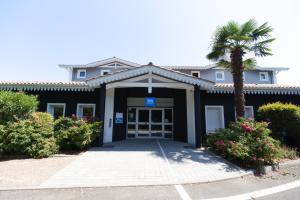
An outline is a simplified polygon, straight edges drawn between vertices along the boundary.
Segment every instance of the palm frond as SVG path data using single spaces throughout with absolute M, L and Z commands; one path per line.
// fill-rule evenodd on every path
M 251 47 L 251 51 L 254 52 L 255 55 L 261 57 L 270 56 L 268 55 L 273 55 L 272 52 L 273 51 L 269 48 L 269 44 L 275 40 L 275 38 L 271 38 L 271 39 L 264 40 L 256 43 Z
M 245 70 L 248 70 L 254 68 L 257 64 L 257 62 L 255 58 L 249 58 L 243 61 L 243 66 Z
M 227 39 L 229 34 L 228 33 L 224 28 L 225 27 L 217 27 L 217 29 L 214 35 L 213 40 L 212 46 L 211 48 L 211 52 L 206 56 L 209 60 L 213 60 L 217 61 L 218 59 L 224 55 L 225 55 L 228 41 L 228 39 Z
M 250 19 L 250 20 L 241 25 L 240 29 L 240 33 L 238 34 L 243 35 L 247 35 L 251 33 L 256 29 L 257 29 L 257 25 L 258 27 L 256 20 L 254 19 Z
M 226 69 L 231 69 L 231 65 L 232 66 L 230 62 L 224 59 L 222 59 L 218 61 L 218 65 L 221 67 L 222 67 Z
M 235 21 L 230 21 L 226 26 L 225 24 L 224 28 L 228 34 L 229 33 L 231 35 L 233 35 L 238 34 L 240 29 L 240 25 L 236 22 Z
M 270 33 L 274 30 L 272 27 L 268 26 L 267 22 L 263 24 L 254 30 L 253 31 L 251 34 L 252 39 L 253 37 L 253 41 L 254 41 L 264 38 L 268 38 L 270 37 Z
M 266 46 L 257 45 L 253 45 L 255 46 L 251 46 L 253 47 L 251 48 L 255 55 L 255 56 L 262 57 L 273 55 L 272 52 L 272 50 Z

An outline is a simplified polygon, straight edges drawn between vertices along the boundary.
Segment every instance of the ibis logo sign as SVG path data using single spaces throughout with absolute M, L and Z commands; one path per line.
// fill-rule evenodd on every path
M 152 108 L 156 106 L 156 98 L 154 97 L 146 97 L 145 100 L 145 107 L 149 107 Z

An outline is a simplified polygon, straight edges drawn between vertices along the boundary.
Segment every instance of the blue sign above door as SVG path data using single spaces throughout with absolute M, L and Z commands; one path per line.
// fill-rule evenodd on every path
M 156 98 L 154 97 L 146 97 L 145 100 L 145 107 L 151 107 L 152 108 L 156 106 Z

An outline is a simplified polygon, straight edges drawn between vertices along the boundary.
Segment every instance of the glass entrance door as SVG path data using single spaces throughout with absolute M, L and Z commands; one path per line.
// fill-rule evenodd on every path
M 150 110 L 151 120 L 151 124 L 150 129 L 151 137 L 162 137 L 163 135 L 162 127 L 163 117 L 163 110 L 161 109 L 152 109 Z
M 150 124 L 150 113 L 148 109 L 138 109 L 138 124 L 137 137 L 149 137 L 150 131 L 149 132 Z
M 127 138 L 173 138 L 173 108 L 144 108 L 130 107 L 128 109 L 127 132 Z

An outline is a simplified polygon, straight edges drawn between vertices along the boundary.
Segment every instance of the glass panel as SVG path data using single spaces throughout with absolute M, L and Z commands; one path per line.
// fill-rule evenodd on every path
M 128 124 L 128 131 L 135 131 L 136 126 L 134 125 L 136 124 Z
M 94 107 L 92 106 L 83 106 L 82 109 L 82 116 L 85 117 L 93 117 L 94 109 Z
M 151 136 L 154 137 L 162 137 L 162 133 L 152 133 Z
M 166 133 L 164 134 L 165 138 L 172 138 L 172 133 Z
M 139 110 L 139 122 L 149 122 L 149 110 Z
M 165 131 L 172 131 L 172 125 L 165 125 Z
M 151 117 L 152 122 L 157 123 L 163 122 L 162 121 L 162 110 L 152 110 L 151 113 L 152 114 Z
M 53 117 L 56 119 L 63 116 L 64 108 L 64 106 L 62 105 L 55 105 L 57 106 L 53 106 Z
M 128 138 L 134 138 L 135 136 L 135 134 L 128 134 Z
M 149 125 L 139 125 L 138 127 L 139 131 L 149 131 Z
M 165 109 L 165 114 L 164 119 L 165 117 L 164 122 L 167 123 L 172 123 L 172 119 L 173 121 L 172 116 L 172 109 Z
M 129 108 L 128 111 L 128 122 L 136 122 L 136 108 Z
M 195 72 L 191 74 L 193 75 L 191 76 L 198 77 L 199 77 L 199 74 L 196 72 Z
M 82 71 L 81 71 L 79 76 L 81 77 L 85 77 L 86 72 Z
M 162 129 L 162 125 L 151 125 L 151 130 L 154 131 L 161 131 Z
M 139 133 L 138 136 L 149 136 L 149 134 L 143 134 Z

